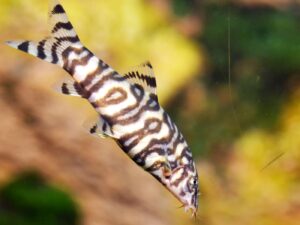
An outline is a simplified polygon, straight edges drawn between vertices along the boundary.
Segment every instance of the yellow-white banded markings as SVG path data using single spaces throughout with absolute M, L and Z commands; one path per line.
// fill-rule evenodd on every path
M 70 47 L 63 52 L 64 63 L 63 68 L 72 75 L 75 80 L 79 83 L 83 82 L 89 74 L 96 70 L 98 67 L 99 63 L 99 59 L 95 56 L 88 50 L 85 48 L 81 48 L 77 49 L 77 48 Z
M 179 131 L 177 127 L 174 123 L 172 123 L 170 118 L 165 112 L 164 120 L 168 125 L 170 128 L 170 138 L 168 142 L 167 158 L 169 162 L 171 169 L 173 170 L 179 167 L 185 166 L 187 169 L 194 170 L 193 165 L 192 153 L 191 152 L 183 136 Z
M 187 171 L 185 166 L 180 166 L 182 167 L 178 167 L 174 170 L 170 179 L 170 184 L 173 186 L 177 187 L 184 186 L 185 182 L 182 182 L 189 177 L 188 171 Z M 183 196 L 186 193 L 184 192 L 178 193 Z
M 77 82 L 81 82 L 85 80 L 88 75 L 97 69 L 99 61 L 97 57 L 96 56 L 92 56 L 88 54 L 87 55 L 83 57 L 78 59 L 78 63 L 73 63 L 76 61 L 74 60 L 72 64 L 74 64 L 74 72 L 73 76 L 74 78 Z
M 145 160 L 145 164 L 144 168 L 147 169 L 151 167 L 152 167 L 153 170 L 155 170 L 159 169 L 161 164 L 166 163 L 166 159 L 164 155 L 160 155 L 159 153 L 154 151 L 149 154 L 148 155 Z M 153 168 L 153 166 L 157 166 L 157 168 Z
M 133 160 L 139 165 L 145 169 L 148 168 L 150 170 L 149 166 L 146 165 L 146 161 L 147 157 L 153 153 L 157 154 L 160 157 L 165 158 L 166 156 L 166 152 L 164 147 L 161 147 L 157 146 L 157 148 L 153 148 L 149 149 L 150 148 L 145 149 L 132 157 Z M 153 141 L 156 142 L 158 145 L 158 140 L 156 139 L 157 140 L 152 140 L 153 143 Z
M 168 120 L 168 116 L 161 108 L 159 111 L 163 116 L 162 123 L 162 127 L 166 127 L 166 130 L 168 130 L 165 135 L 154 135 L 144 143 L 143 149 L 138 149 L 142 147 L 136 146 L 133 145 L 128 147 L 124 146 L 123 149 L 129 151 L 135 150 L 135 155 L 131 155 L 131 156 L 135 162 L 136 160 L 138 164 L 143 167 L 149 172 L 153 175 L 154 171 L 159 170 L 165 170 L 166 164 L 172 169 L 177 168 L 177 162 L 171 166 L 169 158 L 172 150 L 172 140 L 176 139 L 177 136 L 175 132 L 174 127 L 169 125 Z M 162 161 L 158 160 L 156 164 L 150 166 L 145 164 L 147 159 L 148 155 L 153 154 L 151 153 L 155 152 L 164 158 L 167 163 Z M 136 136 L 131 138 L 137 138 Z M 138 139 L 134 140 L 138 142 Z M 174 159 L 175 161 L 175 156 Z
M 122 83 L 112 80 L 107 80 L 102 86 L 101 88 L 100 88 L 90 96 L 89 101 L 94 102 L 95 102 L 98 107 L 98 110 L 104 115 L 108 115 L 112 118 L 119 114 L 122 111 L 132 106 L 135 106 L 137 102 L 135 97 L 131 94 L 127 94 L 130 93 L 130 85 L 128 84 Z
M 119 120 L 120 117 L 125 117 L 137 108 L 138 108 L 142 101 L 145 97 L 145 93 L 141 86 L 137 85 L 131 85 L 125 81 L 121 81 L 117 76 L 114 81 L 114 86 L 108 84 L 107 86 L 105 83 L 99 91 L 102 96 L 106 92 L 106 96 L 109 91 L 109 86 L 116 87 L 122 87 L 127 94 L 127 98 L 121 99 L 124 101 L 110 102 L 113 104 L 110 104 L 104 101 L 105 96 L 97 100 L 97 102 L 93 103 L 94 107 L 103 115 L 107 116 L 113 125 L 118 126 L 123 126 L 122 120 Z M 107 90 L 103 89 L 106 85 L 108 88 Z M 100 95 L 98 94 L 93 97 L 96 98 Z M 111 79 L 106 82 L 112 82 Z M 122 134 L 122 128 L 120 128 L 120 131 Z M 113 128 L 118 130 L 118 128 Z
M 120 142 L 124 148 L 123 150 L 125 151 L 132 157 L 137 154 L 145 148 L 149 143 L 152 139 L 167 136 L 169 131 L 168 127 L 162 122 L 162 118 L 159 113 L 151 114 L 151 117 L 145 118 L 141 118 L 136 122 L 131 124 L 123 125 L 114 125 L 114 131 L 123 132 L 125 134 L 120 137 Z
M 149 98 L 148 95 L 146 95 L 142 98 L 141 102 L 134 107 L 129 107 L 129 111 L 128 109 L 127 113 L 119 114 L 121 115 L 116 116 L 116 120 L 121 124 L 129 124 L 139 119 L 142 115 L 139 115 L 144 112 L 145 112 L 144 106 L 145 107 L 147 103 Z
M 123 129 L 127 127 L 128 127 L 127 134 L 121 137 L 124 142 L 124 146 L 130 148 L 134 146 L 135 146 L 135 148 L 130 150 L 129 155 L 133 155 L 137 153 L 133 151 L 139 151 L 139 149 L 143 149 L 143 145 L 144 147 L 154 135 L 159 135 L 162 131 L 164 128 L 162 122 L 160 118 L 152 117 L 141 120 L 140 120 L 135 123 L 125 126 L 123 126 Z M 134 136 L 135 141 L 131 141 Z
M 87 91 L 89 91 L 98 83 L 107 76 L 111 75 L 114 71 L 111 67 L 103 67 L 99 65 L 98 65 L 96 69 L 88 74 L 84 81 L 82 81 Z M 101 69 L 99 71 L 99 67 L 103 69 Z
M 153 112 L 145 111 L 144 111 L 142 115 L 133 122 L 131 123 L 116 123 L 114 129 L 121 131 L 124 130 L 125 133 L 138 131 L 139 130 L 145 129 L 144 132 L 151 129 L 145 125 L 149 123 L 146 121 L 150 120 L 155 119 L 161 123 L 162 119 L 162 117 L 160 111 Z M 150 125 L 152 128 L 154 123 Z
M 103 98 L 98 100 L 99 106 L 100 107 L 105 108 L 109 108 L 110 112 L 117 111 L 118 111 L 121 104 L 122 103 L 123 105 L 127 103 L 125 100 L 127 100 L 128 96 L 126 91 L 122 88 L 118 87 L 116 87 L 109 89 L 109 90 Z
M 140 100 L 136 107 L 129 107 L 127 111 L 115 118 L 117 123 L 121 125 L 126 125 L 134 123 L 143 118 L 151 117 L 154 112 L 158 112 L 161 109 L 158 102 L 156 98 L 155 98 L 150 94 L 146 92 L 145 93 L 145 94 L 142 99 L 143 100 Z
M 94 81 L 95 84 L 90 88 L 89 89 L 91 94 L 88 99 L 90 101 L 88 102 L 96 103 L 102 99 L 106 97 L 105 96 L 112 88 L 116 88 L 120 86 L 119 83 L 111 79 L 111 76 L 106 76 L 108 77 L 95 78 L 94 76 L 94 79 L 98 79 L 98 81 L 96 82 Z M 121 87 L 124 89 L 126 89 L 126 87 Z M 92 80 L 91 83 L 93 82 Z M 100 105 L 99 106 L 100 108 Z
M 180 143 L 176 146 L 174 155 L 177 159 L 182 157 L 183 153 L 183 151 L 186 146 L 185 141 L 184 143 Z
M 148 118 L 154 117 L 162 119 L 162 114 L 163 110 L 159 106 L 157 100 L 152 98 L 148 93 L 143 91 L 143 89 L 139 86 L 135 86 L 137 87 L 132 87 L 132 92 L 136 99 L 136 103 L 127 107 L 127 108 L 122 110 L 111 118 L 115 126 L 114 129 L 120 133 L 124 132 L 127 133 L 129 129 L 131 131 L 142 129 L 144 125 L 144 121 Z M 138 87 L 138 92 L 134 91 Z
M 95 92 L 94 91 L 99 89 L 98 85 L 100 84 L 100 88 L 104 80 L 108 80 L 106 76 L 108 75 L 112 75 L 113 73 L 112 69 L 105 63 L 100 59 L 98 59 L 98 63 L 97 67 L 93 70 L 89 71 L 84 80 L 83 79 L 80 83 L 86 90 L 86 91 L 90 93 L 88 97 L 87 95 L 87 98 L 90 97 L 91 93 Z M 109 73 L 106 72 L 108 72 L 107 69 L 109 70 Z M 105 79 L 103 78 L 106 77 Z M 102 74 L 103 72 L 103 76 Z
M 71 64 L 72 66 L 74 60 L 76 60 L 80 62 L 80 58 L 81 59 L 87 56 L 90 53 L 87 51 L 82 51 L 84 50 L 80 47 L 81 48 L 77 48 L 71 47 L 73 48 L 70 48 L 68 52 L 65 52 L 66 59 L 66 63 L 65 67 L 71 67 Z
M 192 155 L 185 140 L 183 139 L 181 134 L 179 134 L 179 138 L 175 141 L 174 148 L 174 153 L 170 155 L 172 155 L 172 157 L 169 157 L 169 160 L 173 162 L 176 162 L 177 166 L 182 166 L 184 165 L 188 167 L 186 168 L 193 169 L 191 163 L 193 162 L 192 157 Z

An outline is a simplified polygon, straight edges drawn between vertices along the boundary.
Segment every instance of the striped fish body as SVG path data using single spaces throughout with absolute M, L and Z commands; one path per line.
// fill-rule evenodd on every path
M 167 114 L 160 105 L 156 93 L 156 83 L 151 64 L 147 63 L 142 64 L 124 75 L 118 73 L 82 45 L 61 4 L 57 0 L 52 0 L 50 6 L 50 14 L 51 36 L 39 42 L 25 41 L 8 41 L 8 45 L 60 66 L 72 76 L 73 81 L 63 83 L 61 87 L 62 93 L 78 96 L 87 99 L 99 114 L 99 120 L 91 126 L 90 133 L 105 137 L 111 137 L 116 141 L 126 154 L 163 184 L 174 196 L 180 200 L 187 209 L 192 209 L 194 216 L 198 207 L 198 176 L 191 152 L 183 136 Z

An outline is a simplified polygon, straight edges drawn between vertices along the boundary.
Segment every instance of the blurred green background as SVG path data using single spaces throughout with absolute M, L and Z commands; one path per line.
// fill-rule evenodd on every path
M 38 225 L 45 224 L 51 225 L 55 224 L 60 225 L 72 225 L 79 224 L 79 214 L 76 203 L 72 199 L 70 196 L 62 191 L 47 184 L 39 174 L 35 171 L 27 171 L 17 176 L 13 181 L 12 181 L 5 185 L 0 190 L 0 224 L 8 224 L 15 225 L 19 224 L 30 225 Z
M 300 5 L 293 0 L 255 0 L 251 1 L 243 0 L 228 1 L 216 0 L 150 0 L 102 1 L 92 0 L 87 4 L 77 0 L 61 1 L 81 39 L 89 48 L 118 71 L 122 72 L 146 60 L 151 60 L 157 78 L 159 99 L 184 134 L 193 152 L 199 169 L 201 190 L 199 215 L 195 222 L 177 210 L 163 217 L 157 224 L 202 224 L 213 225 L 232 224 L 297 225 L 300 220 L 300 59 Z M 65 193 L 44 181 L 42 175 L 34 174 L 22 175 L 3 185 L 0 191 L 0 225 L 51 224 L 80 224 L 80 207 Z M 47 32 L 45 16 L 47 9 L 45 1 L 2 0 L 0 11 L 0 31 L 6 39 L 39 39 Z M 23 64 L 18 66 L 18 73 L 22 73 L 24 65 L 34 65 L 42 62 L 6 49 L 1 53 L 6 55 L 11 65 L 17 64 L 21 60 Z M 60 75 L 50 75 L 50 71 L 48 76 L 42 78 L 44 88 Z M 82 103 L 73 102 L 74 106 Z

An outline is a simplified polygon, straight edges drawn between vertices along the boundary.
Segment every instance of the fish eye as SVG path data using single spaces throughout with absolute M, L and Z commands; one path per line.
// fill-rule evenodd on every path
M 196 185 L 196 181 L 193 177 L 189 182 L 189 186 L 191 190 L 194 189 L 195 183 Z
M 194 185 L 198 184 L 197 183 L 196 179 L 194 179 L 193 182 Z
M 197 180 L 194 178 L 193 178 L 189 181 L 190 185 L 196 185 L 197 184 Z
M 188 183 L 189 187 L 190 190 L 195 191 L 197 190 L 197 179 L 193 178 L 192 177 Z

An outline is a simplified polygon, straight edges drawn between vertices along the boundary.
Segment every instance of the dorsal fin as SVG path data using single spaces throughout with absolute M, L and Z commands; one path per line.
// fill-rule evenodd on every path
M 152 65 L 147 60 L 147 62 L 140 64 L 140 65 L 133 68 L 131 70 L 124 74 L 124 77 L 127 78 L 128 81 L 133 84 L 139 84 L 144 87 L 145 91 L 147 91 L 155 95 L 156 95 L 156 81 Z

